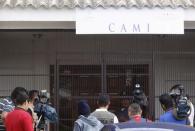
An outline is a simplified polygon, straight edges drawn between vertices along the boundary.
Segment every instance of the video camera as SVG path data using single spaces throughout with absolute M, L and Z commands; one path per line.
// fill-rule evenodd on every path
M 132 96 L 133 94 L 133 103 L 135 103 L 139 104 L 142 109 L 145 109 L 148 104 L 147 98 L 144 92 L 143 87 L 142 88 L 140 84 L 135 84 L 135 85 L 133 89 Z
M 36 100 L 34 106 L 35 104 L 34 111 L 37 113 L 38 117 L 38 121 L 36 127 L 39 129 L 44 130 L 46 126 L 46 123 L 49 122 L 53 122 L 53 123 L 57 122 L 58 118 L 55 108 L 51 107 L 49 103 L 50 95 L 47 91 L 48 90 L 41 90 L 39 96 Z
M 174 109 L 173 111 L 173 115 L 174 115 L 176 119 L 181 120 L 187 119 L 188 117 L 191 113 L 190 101 L 188 99 L 184 93 L 184 86 L 180 84 L 176 85 L 175 85 L 170 89 L 170 93 L 169 93 L 173 100 Z

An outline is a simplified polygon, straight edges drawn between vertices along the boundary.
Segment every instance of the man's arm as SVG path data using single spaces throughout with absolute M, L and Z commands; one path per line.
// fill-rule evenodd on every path
M 114 123 L 119 123 L 118 119 L 115 115 L 114 118 Z
M 3 111 L 1 115 L 1 118 L 4 124 L 5 119 L 8 114 L 8 112 Z

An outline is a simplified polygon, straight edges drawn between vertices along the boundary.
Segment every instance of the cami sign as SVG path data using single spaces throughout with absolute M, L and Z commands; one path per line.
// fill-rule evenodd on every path
M 76 33 L 79 34 L 184 34 L 184 14 L 183 9 L 179 8 L 180 9 L 173 9 L 169 8 L 165 9 L 154 8 L 154 9 L 145 8 L 141 9 L 133 8 L 132 9 L 120 8 L 121 9 L 111 8 L 107 9 L 99 8 L 93 9 L 87 8 L 85 9 L 77 9 L 76 12 Z

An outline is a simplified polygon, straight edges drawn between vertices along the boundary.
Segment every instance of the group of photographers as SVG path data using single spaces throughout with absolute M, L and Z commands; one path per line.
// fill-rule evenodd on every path
M 47 126 L 48 126 L 46 121 L 55 122 L 57 122 L 58 117 L 55 108 L 51 107 L 49 104 L 49 98 L 48 93 L 44 90 L 40 92 L 36 90 L 32 90 L 28 92 L 25 88 L 21 87 L 16 87 L 12 92 L 10 97 L 5 98 L 0 100 L 0 104 L 1 118 L 5 127 L 6 131 L 47 131 Z
M 32 90 L 28 92 L 25 88 L 21 87 L 16 87 L 12 92 L 10 97 L 5 98 L 0 100 L 0 104 L 1 118 L 6 129 L 6 131 L 47 131 L 48 122 L 58 122 L 58 117 L 55 108 L 51 107 L 49 101 L 49 94 L 44 89 L 40 92 L 36 90 Z M 78 108 L 79 118 L 75 122 L 73 131 L 99 131 L 101 130 L 106 131 L 110 128 L 115 124 L 113 131 L 115 131 L 116 126 L 118 128 L 116 123 L 121 122 L 129 122 L 133 123 L 148 122 L 152 122 L 148 119 L 147 110 L 148 101 L 143 89 L 140 84 L 136 84 L 131 92 L 133 97 L 133 103 L 131 104 L 127 97 L 122 100 L 123 107 L 116 115 L 108 111 L 109 106 L 110 102 L 109 96 L 105 94 L 99 96 L 97 103 L 98 103 L 99 108 L 91 113 L 90 107 L 86 101 L 80 101 L 78 104 Z M 160 116 L 159 121 L 164 122 L 186 125 L 192 126 L 193 128 L 194 122 L 194 107 L 188 96 L 184 93 L 184 87 L 181 85 L 176 85 L 171 88 L 169 92 L 161 95 L 159 99 L 161 106 L 165 113 Z M 119 128 L 128 128 L 128 125 L 121 124 Z M 111 127 L 104 125 L 113 124 Z M 147 112 L 144 114 L 143 112 Z

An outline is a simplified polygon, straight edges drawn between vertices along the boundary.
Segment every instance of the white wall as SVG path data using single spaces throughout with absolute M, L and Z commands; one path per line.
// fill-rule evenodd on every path
M 76 13 L 76 9 L 64 8 L 58 9 L 54 7 L 48 9 L 46 8 L 41 8 L 37 9 L 33 8 L 19 8 L 21 7 L 14 8 L 4 7 L 0 9 L 0 29 L 75 29 Z M 184 8 L 178 8 L 178 10 L 183 10 L 184 12 L 184 19 L 185 23 L 184 25 L 185 29 L 195 29 L 195 14 L 194 16 L 195 11 L 194 8 L 182 9 Z M 128 11 L 135 12 L 141 11 L 145 12 L 150 11 L 152 10 L 148 8 L 139 9 L 137 8 L 132 8 Z M 106 11 L 111 11 L 116 10 L 115 8 L 108 8 L 110 9 L 106 9 Z M 156 11 L 154 10 L 162 10 L 162 9 L 158 8 L 153 8 L 154 12 Z M 168 9 L 169 10 L 172 8 L 163 8 L 163 9 L 164 10 Z M 121 10 L 125 10 L 122 8 L 120 9 L 116 9 L 118 10 L 117 11 Z
M 0 50 L 0 96 L 6 96 L 10 95 L 11 90 L 17 86 L 21 86 L 26 88 L 30 90 L 31 89 L 49 89 L 49 63 L 47 52 L 43 51 L 48 48 L 46 46 L 45 41 L 40 41 L 36 43 L 32 43 L 32 39 L 20 38 L 9 37 L 3 36 L 5 37 L 1 37 Z

